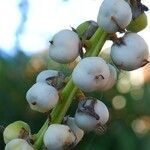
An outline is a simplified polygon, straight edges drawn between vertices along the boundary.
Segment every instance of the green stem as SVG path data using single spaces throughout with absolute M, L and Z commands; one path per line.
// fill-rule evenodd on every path
M 74 84 L 72 80 L 72 78 L 71 77 L 68 83 L 67 83 L 65 87 L 60 94 L 60 98 L 59 102 L 56 107 L 55 107 L 51 113 L 51 123 L 61 123 L 65 115 L 71 104 L 73 100 L 73 98 L 77 90 L 77 88 Z M 91 38 L 90 41 L 92 44 L 91 48 L 89 49 L 85 55 L 86 57 L 89 56 L 98 56 L 98 55 L 106 40 L 108 35 L 102 28 L 98 28 L 98 29 L 95 33 Z M 43 136 L 48 127 L 49 122 L 48 118 L 42 127 L 39 131 L 36 136 L 38 138 L 36 138 L 34 146 L 36 150 L 40 150 L 43 144 Z
M 97 43 L 102 34 L 103 30 L 103 29 L 99 27 L 95 33 L 91 38 L 89 41 L 93 44 L 94 47 L 95 43 Z
M 36 140 L 34 144 L 34 149 L 37 150 L 41 150 L 43 145 L 43 138 L 44 134 L 46 131 L 49 125 L 49 121 L 48 118 L 42 127 L 36 135 Z
M 73 97 L 75 94 L 77 90 L 77 88 L 74 84 L 72 80 L 71 78 L 67 85 L 64 89 L 61 94 L 60 102 L 58 104 L 52 112 L 51 115 L 52 118 L 51 123 L 61 123 L 67 111 L 70 106 L 70 105 L 72 102 Z
M 103 33 L 103 29 L 102 28 L 98 28 L 94 35 L 93 35 L 89 41 L 90 44 L 91 42 L 91 46 L 88 50 L 87 48 L 87 51 L 85 55 L 85 57 L 91 56 L 92 51 L 96 50 L 95 49 L 95 45 L 96 46 L 99 40 Z
M 95 49 L 90 56 L 98 56 L 104 44 L 107 39 L 108 35 L 109 34 L 104 31 L 102 31 L 101 37 L 99 39 L 99 41 L 98 41 L 96 46 Z
M 37 139 L 42 133 L 45 128 L 48 127 L 49 119 L 47 119 L 41 128 L 38 132 L 39 133 L 35 134 L 35 138 Z

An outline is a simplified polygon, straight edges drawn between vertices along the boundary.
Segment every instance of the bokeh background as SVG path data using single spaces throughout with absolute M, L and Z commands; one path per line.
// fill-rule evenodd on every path
M 96 20 L 99 7 L 102 1 L 100 0 L 20 0 L 0 0 L 0 123 L 1 129 L 11 123 L 17 120 L 22 120 L 28 123 L 31 126 L 33 134 L 39 130 L 46 118 L 46 115 L 30 110 L 25 98 L 26 91 L 34 84 L 36 76 L 40 71 L 49 68 L 62 70 L 67 73 L 71 71 L 71 65 L 61 65 L 54 62 L 48 57 L 48 51 L 49 41 L 54 34 L 58 31 L 65 28 L 76 27 L 81 23 L 87 20 Z M 100 135 L 93 133 L 89 133 L 85 136 L 80 144 L 75 148 L 78 150 L 150 150 L 150 64 L 141 69 L 135 71 L 129 72 L 118 71 L 118 82 L 114 88 L 104 93 L 91 93 L 94 97 L 101 98 L 103 102 L 107 105 L 110 111 L 110 121 L 106 133 Z M 150 48 L 150 24 L 144 31 L 139 33 L 147 42 Z M 102 52 L 102 56 L 108 59 L 111 42 L 107 42 L 104 47 Z M 73 115 L 77 105 L 75 101 L 68 113 Z M 0 149 L 4 150 L 4 145 L 1 131 L 0 138 Z M 150 1 L 146 0 L 143 0 L 143 3 L 150 7 Z M 146 12 L 148 18 L 150 18 L 150 13 Z

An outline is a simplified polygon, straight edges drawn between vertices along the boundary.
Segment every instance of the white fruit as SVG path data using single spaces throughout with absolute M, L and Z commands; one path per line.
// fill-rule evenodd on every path
M 59 90 L 64 86 L 65 82 L 65 75 L 61 72 L 54 70 L 45 70 L 41 72 L 40 72 L 37 77 L 36 80 L 36 82 L 40 82 L 47 83 L 47 84 L 52 86 L 58 90 Z
M 111 54 L 110 54 L 113 61 L 115 65 L 119 67 L 119 68 L 124 70 L 131 71 L 139 68 L 147 64 L 147 62 L 149 55 L 148 47 L 146 43 L 142 37 L 135 33 L 126 33 L 122 39 L 122 40 L 121 44 L 114 43 L 111 48 Z
M 71 30 L 65 29 L 63 30 L 62 30 L 55 34 L 52 40 L 53 42 L 53 44 L 51 45 L 58 46 L 63 46 L 67 47 L 71 49 L 71 48 L 76 49 L 78 49 L 80 40 L 79 39 L 78 34 Z
M 105 86 L 101 89 L 99 90 L 103 91 L 106 91 L 112 88 L 116 82 L 117 78 L 117 72 L 115 68 L 110 64 L 108 64 L 110 72 L 110 75 L 108 80 Z
M 77 64 L 78 65 L 74 68 L 72 76 L 73 80 L 73 81 L 77 87 L 78 87 L 84 91 L 89 92 L 91 92 L 99 89 L 103 87 L 107 82 L 109 78 L 110 72 L 109 73 L 109 68 L 105 61 L 102 58 L 98 57 L 87 57 L 83 59 Z
M 27 91 L 26 98 L 31 108 L 32 109 L 40 112 L 44 112 L 43 113 L 48 111 L 55 107 L 57 103 L 59 98 L 58 93 L 58 91 L 53 87 L 45 83 L 39 82 L 35 84 Z
M 11 141 L 11 140 L 16 139 L 22 136 L 23 137 L 27 138 L 28 135 L 29 137 L 31 133 L 30 128 L 28 124 L 22 121 L 16 121 L 12 123 L 7 126 L 4 131 L 3 134 L 5 144 L 6 144 Z M 21 135 L 21 133 L 24 133 L 24 135 Z
M 84 135 L 84 131 L 77 126 L 75 122 L 75 119 L 71 117 L 65 117 L 65 122 L 70 128 L 74 134 L 76 138 L 74 145 L 77 145 L 82 139 Z
M 80 40 L 77 34 L 77 33 L 74 32 L 70 30 L 63 30 L 55 34 L 52 40 L 49 50 L 49 54 L 51 58 L 57 62 L 62 63 L 69 63 L 73 61 L 78 57 L 79 53 L 79 48 Z
M 40 72 L 37 77 L 36 80 L 36 82 L 43 82 L 47 83 L 46 79 L 49 79 L 47 78 L 58 76 L 58 74 L 59 72 L 55 70 L 45 70 L 41 72 Z
M 130 7 L 128 3 L 123 0 L 104 0 L 101 5 L 99 11 L 97 19 L 97 22 L 100 27 L 104 28 L 105 31 L 110 32 L 116 32 L 121 29 L 125 29 L 132 19 L 132 12 Z
M 86 100 L 80 102 L 78 106 L 78 108 L 75 115 L 75 121 L 78 127 L 86 131 L 91 131 L 102 126 L 108 121 L 109 117 L 109 113 L 107 108 L 104 103 L 99 100 L 91 98 L 87 98 Z
M 44 136 L 43 140 L 45 145 L 48 150 L 63 150 L 68 148 L 74 145 L 75 139 L 75 137 L 73 133 L 70 128 L 66 125 L 57 124 L 54 124 L 50 125 L 44 135 Z
M 49 54 L 51 58 L 55 61 L 59 63 L 69 63 L 75 60 L 79 54 L 79 50 L 77 49 L 70 48 L 63 46 L 57 46 L 55 47 L 50 47 Z
M 11 141 L 7 144 L 6 143 L 5 150 L 35 150 L 31 147 L 33 146 L 31 146 L 27 143 L 28 142 L 22 139 L 14 139 Z

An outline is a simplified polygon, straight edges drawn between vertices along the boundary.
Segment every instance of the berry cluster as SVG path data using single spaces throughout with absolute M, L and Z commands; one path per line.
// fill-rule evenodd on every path
M 102 101 L 92 97 L 86 97 L 86 92 L 101 91 L 106 91 L 112 88 L 115 84 L 117 80 L 117 74 L 116 67 L 126 71 L 131 71 L 139 68 L 149 63 L 148 59 L 149 55 L 148 47 L 143 38 L 139 36 L 136 32 L 140 31 L 145 27 L 147 22 L 144 12 L 147 7 L 142 4 L 139 0 L 131 0 L 127 1 L 123 0 L 104 0 L 100 7 L 97 19 L 97 22 L 91 21 L 87 21 L 78 26 L 77 29 L 72 28 L 72 30 L 65 29 L 55 34 L 50 42 L 49 55 L 53 60 L 59 63 L 70 63 L 74 61 L 79 61 L 75 58 L 80 57 L 80 60 L 74 68 L 71 77 L 66 77 L 63 72 L 52 70 L 45 70 L 40 73 L 39 74 L 36 79 L 36 83 L 27 91 L 26 96 L 27 101 L 33 110 L 43 113 L 50 113 L 46 122 L 37 134 L 32 135 L 30 128 L 27 124 L 21 121 L 17 121 L 7 126 L 3 133 L 6 145 L 5 150 L 28 150 L 32 149 L 39 150 L 45 148 L 49 150 L 56 150 L 71 149 L 77 145 L 81 140 L 86 132 L 95 131 L 105 132 L 106 124 L 109 119 L 109 112 L 107 107 Z M 112 40 L 113 42 L 111 49 L 110 57 L 111 57 L 113 64 L 109 64 L 102 58 L 99 55 L 101 49 L 106 40 Z M 65 116 L 75 94 L 79 103 L 75 113 L 74 117 Z M 116 31 L 123 33 L 123 37 L 117 37 Z

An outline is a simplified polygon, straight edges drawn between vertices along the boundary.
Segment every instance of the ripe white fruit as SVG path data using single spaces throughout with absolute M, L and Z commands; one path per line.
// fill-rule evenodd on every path
M 66 125 L 58 124 L 54 124 L 50 125 L 44 135 L 44 136 L 43 140 L 45 145 L 48 150 L 61 150 L 66 149 L 74 145 L 75 139 L 75 137 L 73 133 L 70 128 Z
M 54 70 L 45 70 L 41 72 L 40 72 L 37 77 L 36 80 L 36 82 L 40 82 L 47 83 L 47 84 L 52 86 L 58 90 L 62 88 L 64 86 L 65 82 L 65 75 L 61 72 Z
M 55 34 L 52 40 L 52 42 L 50 46 L 49 54 L 51 58 L 57 62 L 62 63 L 69 63 L 73 61 L 78 57 L 79 53 L 79 48 L 80 40 L 77 33 L 74 32 L 70 30 L 61 30 L 61 31 Z
M 59 98 L 58 93 L 58 91 L 53 87 L 45 83 L 39 82 L 38 82 L 35 84 L 27 91 L 26 98 L 31 108 L 32 109 L 40 112 L 44 112 L 43 113 L 48 111 L 55 107 L 57 103 Z
M 78 106 L 78 108 L 75 115 L 75 121 L 77 125 L 78 126 L 85 131 L 90 131 L 95 130 L 100 127 L 101 127 L 108 121 L 109 117 L 109 113 L 107 108 L 104 103 L 97 99 L 89 98 L 88 98 L 85 100 L 80 102 Z
M 78 87 L 84 91 L 89 92 L 91 92 L 99 89 L 103 87 L 107 82 L 109 78 L 110 72 L 109 73 L 109 68 L 105 61 L 102 58 L 98 57 L 87 57 L 83 59 L 77 64 L 77 65 L 74 69 L 72 75 L 73 81 L 77 87 Z
M 108 80 L 106 84 L 103 88 L 99 89 L 102 91 L 106 91 L 112 88 L 116 82 L 117 78 L 117 72 L 115 68 L 110 64 L 108 64 L 110 72 L 110 75 Z
M 74 146 L 78 144 L 82 139 L 84 135 L 84 131 L 77 126 L 75 122 L 75 119 L 71 117 L 65 117 L 65 119 L 64 119 L 66 124 L 68 125 L 74 134 L 76 138 L 75 143 L 74 141 Z
M 125 29 L 127 25 L 129 25 L 130 22 L 132 18 L 132 12 L 130 7 L 128 3 L 123 0 L 104 0 L 100 7 L 97 19 L 97 22 L 100 27 L 104 28 L 105 31 L 110 32 L 116 32 L 121 29 Z
M 22 121 L 16 121 L 8 125 L 5 129 L 3 133 L 4 141 L 6 144 L 12 140 L 18 138 L 22 136 L 22 137 L 27 138 L 27 136 L 30 136 L 30 128 L 28 124 Z M 23 133 L 25 135 L 20 135 Z
M 53 44 L 51 45 L 58 46 L 64 46 L 70 48 L 78 49 L 79 44 L 80 40 L 79 39 L 78 34 L 71 30 L 65 29 L 63 30 L 62 30 L 55 34 L 52 40 L 53 42 Z
M 137 69 L 147 64 L 147 62 L 149 55 L 148 47 L 146 43 L 142 37 L 135 33 L 128 33 L 123 36 L 122 41 L 120 44 L 114 43 L 111 48 L 111 54 L 110 54 L 113 61 L 115 65 L 119 67 L 119 68 L 124 70 L 131 71 L 135 69 Z
M 22 139 L 14 139 L 11 141 L 7 144 L 6 143 L 5 150 L 35 150 L 31 147 L 33 146 L 31 146 L 27 143 L 28 142 Z
M 73 48 L 71 49 L 67 47 L 63 46 L 58 46 L 50 48 L 49 54 L 51 58 L 55 61 L 59 63 L 69 63 L 75 60 L 79 54 L 79 50 L 77 49 L 73 49 Z
M 59 72 L 55 70 L 45 70 L 41 72 L 40 72 L 37 77 L 36 80 L 36 82 L 43 82 L 47 83 L 46 79 L 49 79 L 47 78 L 58 76 L 58 74 Z

